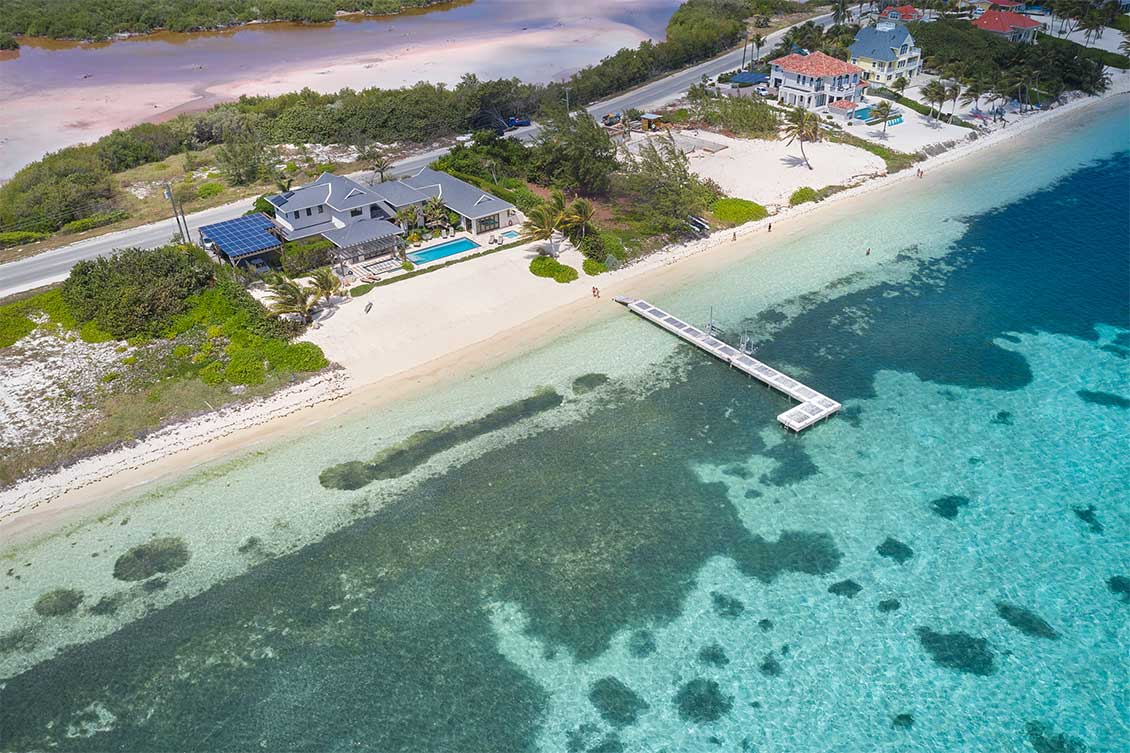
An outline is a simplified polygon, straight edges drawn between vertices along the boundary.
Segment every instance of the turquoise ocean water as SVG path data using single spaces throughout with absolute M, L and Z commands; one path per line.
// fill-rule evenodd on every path
M 844 403 L 843 414 L 796 437 L 775 425 L 784 400 L 626 313 L 438 392 L 269 446 L 155 490 L 44 540 L 0 552 L 0 750 L 633 751 L 1125 751 L 1130 734 L 1130 122 L 1125 102 L 1047 126 L 1021 144 L 886 194 L 863 214 L 834 210 L 830 221 L 715 275 L 654 296 L 655 302 L 693 322 L 714 314 L 731 339 L 750 333 L 760 357 Z

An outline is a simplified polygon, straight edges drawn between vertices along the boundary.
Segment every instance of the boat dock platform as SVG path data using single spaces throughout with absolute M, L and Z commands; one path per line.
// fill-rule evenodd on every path
M 778 415 L 778 420 L 783 426 L 797 433 L 840 411 L 841 404 L 782 373 L 718 339 L 708 332 L 703 331 L 654 306 L 645 300 L 622 296 L 618 296 L 614 299 L 636 314 L 760 381 L 801 403 Z

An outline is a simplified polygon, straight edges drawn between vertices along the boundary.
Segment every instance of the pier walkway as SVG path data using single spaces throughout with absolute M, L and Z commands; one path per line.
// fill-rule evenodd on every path
M 644 300 L 618 295 L 614 300 L 626 306 L 637 315 L 659 326 L 693 345 L 794 399 L 801 403 L 778 415 L 778 420 L 783 426 L 795 432 L 799 432 L 832 415 L 841 408 L 841 404 L 761 362 L 705 332 L 656 307 Z

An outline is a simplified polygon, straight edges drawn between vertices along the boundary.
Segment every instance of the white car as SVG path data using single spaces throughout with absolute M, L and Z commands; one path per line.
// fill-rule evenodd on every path
M 754 92 L 760 96 L 765 97 L 769 97 L 769 90 L 766 85 L 762 84 L 755 87 Z

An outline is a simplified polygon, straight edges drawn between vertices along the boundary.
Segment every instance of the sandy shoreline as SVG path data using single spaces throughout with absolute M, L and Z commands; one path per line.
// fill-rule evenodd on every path
M 486 268 L 485 262 L 503 263 L 518 250 L 503 252 L 379 290 L 383 297 L 368 296 L 345 304 L 337 315 L 344 318 L 312 332 L 308 338 L 322 344 L 330 357 L 346 366 L 348 376 L 333 372 L 249 405 L 208 415 L 155 433 L 132 446 L 87 459 L 52 474 L 27 480 L 0 493 L 0 528 L 8 542 L 42 533 L 120 502 L 146 486 L 175 478 L 221 459 L 226 460 L 321 425 L 479 373 L 567 333 L 621 313 L 612 295 L 652 293 L 679 285 L 758 252 L 769 244 L 805 231 L 816 218 L 828 221 L 843 213 L 860 211 L 860 205 L 909 180 L 915 189 L 928 187 L 930 174 L 992 147 L 1017 148 L 1016 136 L 1048 121 L 1122 99 L 1130 89 L 1130 76 L 1120 76 L 1104 97 L 1077 99 L 1050 112 L 1027 115 L 1021 121 L 920 163 L 927 178 L 917 182 L 914 169 L 882 177 L 835 195 L 824 202 L 786 209 L 768 219 L 691 243 L 675 245 L 624 269 L 590 281 L 601 288 L 602 299 L 591 298 L 589 278 L 565 286 L 530 276 L 522 264 L 508 264 L 518 272 L 503 285 L 489 277 L 510 272 Z M 404 315 L 415 324 L 408 339 L 356 347 L 356 338 L 340 335 L 381 320 L 376 316 L 363 320 L 358 313 L 368 299 L 388 308 L 423 306 Z M 446 307 L 429 305 L 426 287 L 466 289 L 465 276 L 487 274 L 493 295 L 451 300 Z M 464 303 L 468 309 L 456 319 L 452 315 Z M 342 340 L 355 343 L 352 350 L 341 348 Z M 769 219 L 773 225 L 772 235 L 764 231 Z M 335 339 L 331 327 L 340 328 Z

